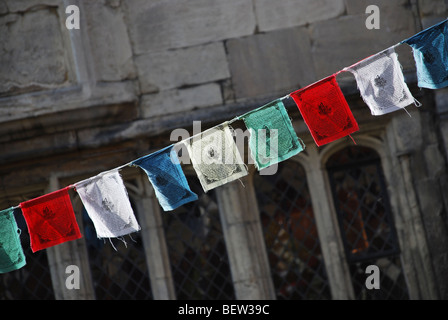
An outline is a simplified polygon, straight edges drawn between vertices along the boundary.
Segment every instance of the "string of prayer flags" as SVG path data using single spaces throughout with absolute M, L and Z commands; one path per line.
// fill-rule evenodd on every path
M 94 225 L 98 238 L 114 238 L 129 234 L 141 230 L 137 222 L 127 194 L 126 188 L 118 170 L 114 170 L 99 174 L 99 175 L 77 183 L 74 186 L 88 214 Z
M 0 273 L 4 273 L 20 269 L 21 268 L 26 265 L 26 261 L 20 239 L 19 229 L 18 229 L 14 215 L 14 209 L 12 208 L 0 211 Z
M 418 86 L 431 89 L 438 89 L 448 86 L 448 20 L 445 20 L 437 24 L 420 32 L 413 36 L 401 42 L 401 43 L 405 43 L 412 47 L 417 70 Z
M 357 82 L 358 88 L 364 101 L 370 108 L 372 115 L 381 115 L 402 109 L 416 101 L 413 97 L 408 87 L 405 82 L 401 67 L 396 53 L 393 47 L 392 47 L 377 54 L 365 59 L 350 67 L 343 69 L 353 73 Z
M 295 155 L 304 150 L 305 145 L 297 136 L 281 99 L 276 100 L 257 109 L 240 116 L 238 119 L 242 119 L 250 132 L 249 144 L 251 155 L 255 162 L 255 166 L 259 170 L 285 160 Z
M 290 94 L 300 111 L 304 120 L 307 125 L 316 144 L 321 146 L 348 135 L 359 130 L 358 125 L 336 80 L 336 75 L 332 75 L 304 88 L 296 91 Z
M 317 146 L 321 146 L 358 131 L 359 127 L 336 80 L 339 72 L 290 94 L 297 106 Z M 117 168 L 75 184 L 75 188 L 95 228 L 98 238 L 120 237 L 140 230 L 123 181 Z M 404 80 L 403 73 L 393 46 L 340 71 L 348 71 L 354 74 L 362 97 L 374 115 L 380 115 L 403 109 L 412 103 L 419 104 L 412 95 Z M 306 145 L 297 137 L 281 98 L 236 118 L 243 120 L 250 133 L 249 145 L 256 168 L 260 170 L 287 159 L 303 151 Z M 236 145 L 228 121 L 181 142 L 185 145 L 204 192 L 245 176 L 248 172 Z M 33 252 L 82 237 L 74 214 L 67 187 L 43 196 L 20 203 L 19 207 L 22 211 L 30 236 L 30 245 Z M 183 204 L 198 199 L 197 195 L 190 190 L 173 145 L 133 161 L 131 165 L 138 166 L 146 172 L 162 208 L 166 211 L 173 210 Z M 425 88 L 436 89 L 448 86 L 448 27 L 447 19 L 403 41 L 412 48 L 417 69 L 418 85 Z M 13 208 L 0 211 L 0 273 L 19 269 L 26 264 Z
M 191 160 L 200 182 L 205 192 L 224 184 L 242 177 L 248 174 L 246 167 L 240 155 L 227 122 L 222 123 L 222 124 L 207 130 L 186 140 L 183 141 L 187 148 Z
M 145 171 L 154 189 L 157 198 L 164 211 L 170 211 L 186 203 L 194 201 L 198 199 L 197 195 L 191 191 L 180 164 L 177 154 L 172 145 L 151 154 L 140 158 L 132 162 L 132 164 L 140 167 Z
M 26 222 L 30 236 L 30 245 L 33 252 L 63 243 L 69 241 L 78 239 L 82 237 L 75 216 L 68 191 L 70 187 L 67 187 L 19 204 Z

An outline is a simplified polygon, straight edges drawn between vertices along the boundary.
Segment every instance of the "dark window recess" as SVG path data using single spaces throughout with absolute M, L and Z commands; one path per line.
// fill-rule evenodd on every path
M 327 163 L 327 167 L 340 230 L 350 270 L 355 293 L 357 299 L 408 299 L 408 292 L 400 260 L 400 250 L 392 215 L 380 159 L 375 151 L 365 147 L 353 146 L 344 149 L 331 156 Z M 365 283 L 367 275 L 365 271 L 368 265 L 378 265 L 380 272 L 380 290 L 366 289 Z
M 279 164 L 278 171 L 275 175 L 254 175 L 254 182 L 268 256 L 276 294 L 278 299 L 330 299 L 331 295 L 313 212 L 305 172 L 301 165 L 293 161 L 287 161 Z
M 191 188 L 200 198 L 196 201 L 188 203 L 170 212 L 162 212 L 162 216 L 177 299 L 182 300 L 231 300 L 235 299 L 234 291 L 228 259 L 227 251 L 220 222 L 219 212 L 214 190 L 204 193 L 198 181 L 194 180 L 189 183 Z

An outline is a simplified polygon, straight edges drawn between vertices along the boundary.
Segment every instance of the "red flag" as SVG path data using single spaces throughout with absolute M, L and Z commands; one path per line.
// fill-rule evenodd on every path
M 304 120 L 308 127 L 317 145 L 321 146 L 348 135 L 360 129 L 355 119 L 336 80 L 336 76 L 332 75 L 309 86 L 289 94 L 294 100 L 300 111 Z
M 33 252 L 40 250 L 65 242 L 81 238 L 81 234 L 75 216 L 68 192 L 69 187 L 65 188 L 20 204 L 28 229 L 30 236 L 30 244 Z

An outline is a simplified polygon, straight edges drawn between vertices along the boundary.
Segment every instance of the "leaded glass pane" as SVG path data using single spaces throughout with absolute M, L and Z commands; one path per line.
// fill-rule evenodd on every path
M 191 189 L 199 196 L 199 200 L 184 205 L 173 211 L 162 213 L 163 220 L 177 299 L 182 300 L 213 300 L 218 299 L 222 300 L 235 299 L 226 247 L 221 226 L 217 202 L 214 189 L 204 194 L 199 183 L 194 180 L 190 182 Z
M 286 161 L 279 164 L 278 172 L 274 175 L 254 175 L 254 182 L 261 218 L 264 235 L 276 294 L 278 299 L 330 299 L 331 295 L 318 235 L 305 173 L 301 165 L 293 161 Z

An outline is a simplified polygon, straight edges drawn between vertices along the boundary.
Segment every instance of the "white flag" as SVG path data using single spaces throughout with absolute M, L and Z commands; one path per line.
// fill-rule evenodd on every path
M 183 142 L 186 146 L 193 166 L 196 172 L 202 186 L 205 192 L 212 189 L 229 182 L 235 180 L 248 174 L 246 167 L 240 155 L 235 143 L 227 122 L 222 124 L 201 133 Z
M 100 174 L 92 178 L 79 182 L 74 185 L 88 214 L 94 225 L 98 238 L 108 238 L 119 237 L 140 230 L 140 227 L 137 222 L 129 200 L 128 195 L 121 177 L 117 169 L 116 170 Z
M 344 69 L 353 73 L 356 79 L 362 98 L 369 107 L 373 115 L 380 115 L 392 112 L 403 108 L 411 104 L 416 102 L 405 82 L 400 63 L 393 47 L 392 47 L 363 60 L 354 65 Z

